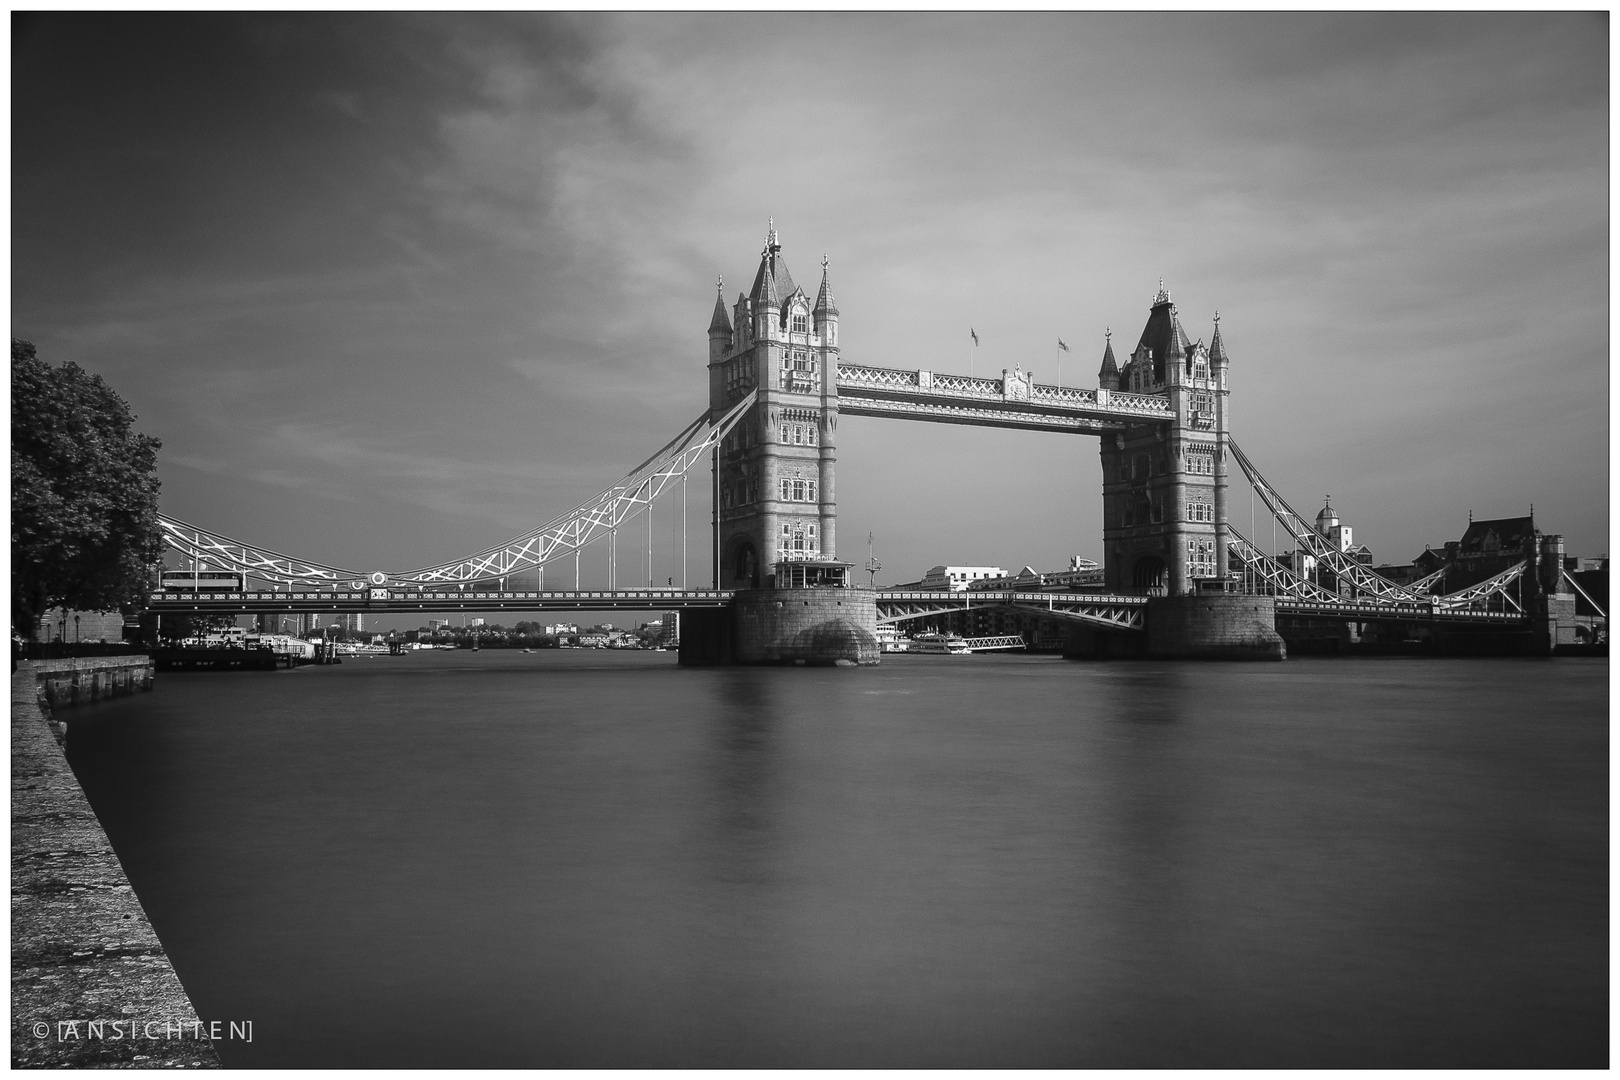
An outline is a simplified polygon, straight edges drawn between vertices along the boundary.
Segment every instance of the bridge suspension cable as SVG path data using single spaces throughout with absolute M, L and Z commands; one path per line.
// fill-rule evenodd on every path
M 1319 600 L 1324 602 L 1337 601 L 1339 597 L 1316 583 L 1301 576 L 1271 556 L 1261 551 L 1229 523 L 1228 528 L 1230 535 L 1229 552 L 1242 561 L 1265 587 L 1262 591 L 1299 599 Z
M 1435 595 L 1433 590 L 1445 577 L 1446 567 L 1404 586 L 1398 586 L 1345 555 L 1291 507 L 1264 478 L 1235 442 L 1229 440 L 1228 446 L 1251 485 L 1272 512 L 1274 518 L 1293 537 L 1300 549 L 1333 573 L 1350 581 L 1360 593 L 1390 605 L 1428 605 L 1438 610 L 1459 610 L 1476 606 L 1497 595 L 1506 604 L 1522 612 L 1521 606 L 1507 588 L 1521 578 L 1529 564 L 1523 561 L 1481 582 L 1449 594 Z M 1332 602 L 1340 599 L 1336 594 L 1299 574 L 1263 552 L 1228 524 L 1233 541 L 1229 548 L 1274 594 L 1304 601 Z
M 689 470 L 720 444 L 753 405 L 758 391 L 751 391 L 714 423 L 707 411 L 613 486 L 582 505 L 511 541 L 461 560 L 423 567 L 402 573 L 362 572 L 297 559 L 271 550 L 244 543 L 161 514 L 158 522 L 167 546 L 200 567 L 215 568 L 292 588 L 359 587 L 361 582 L 395 588 L 436 584 L 459 584 L 500 579 L 574 553 L 604 536 L 615 538 L 618 527 L 637 513 L 651 508 L 652 501 L 672 483 L 684 479 Z
M 1430 600 L 1427 590 L 1420 592 L 1394 584 L 1338 550 L 1337 546 L 1317 532 L 1312 524 L 1294 510 L 1266 480 L 1233 440 L 1228 438 L 1228 448 L 1253 487 L 1271 511 L 1274 517 L 1293 538 L 1303 552 L 1315 558 L 1318 563 L 1352 584 L 1362 593 L 1387 601 L 1421 603 Z

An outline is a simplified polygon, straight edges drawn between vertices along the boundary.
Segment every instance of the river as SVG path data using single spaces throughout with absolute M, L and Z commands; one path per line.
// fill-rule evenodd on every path
M 253 1022 L 253 1042 L 220 1042 L 223 1062 L 242 1067 L 943 1066 L 1595 1066 L 1608 1063 L 1608 669 L 1606 659 L 1301 659 L 1279 664 L 1084 663 L 1034 656 L 888 657 L 874 669 L 678 669 L 672 653 L 482 651 L 353 658 L 338 667 L 255 673 L 161 674 L 155 692 L 69 712 L 69 757 L 201 1016 Z

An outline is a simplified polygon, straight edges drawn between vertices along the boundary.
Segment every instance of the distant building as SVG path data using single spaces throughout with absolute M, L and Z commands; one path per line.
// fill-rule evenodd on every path
M 969 588 L 970 583 L 988 578 L 1006 577 L 1008 572 L 1004 568 L 989 566 L 959 566 L 939 565 L 930 569 L 915 587 L 924 590 L 964 591 Z
M 1526 558 L 1534 548 L 1537 535 L 1532 515 L 1518 518 L 1472 520 L 1460 541 L 1446 544 L 1447 557 L 1472 577 L 1475 572 L 1486 578 Z
M 1003 573 L 997 576 L 970 580 L 966 586 L 969 591 L 1003 591 L 1007 590 L 1022 591 L 1038 591 L 1044 582 L 1044 576 L 1027 565 L 1015 573 Z
M 78 611 L 56 608 L 46 612 L 36 628 L 36 640 L 43 642 L 60 640 L 68 642 L 120 642 L 124 640 L 125 619 L 119 611 L 101 612 Z
M 551 636 L 576 635 L 579 631 L 577 624 L 567 624 L 559 623 L 557 624 L 549 624 L 544 627 L 544 634 Z
M 445 619 L 428 619 L 428 627 L 430 631 L 437 632 L 449 626 L 451 621 Z
M 1551 579 L 1566 571 L 1569 560 L 1563 555 L 1563 538 L 1557 534 L 1543 535 L 1536 529 L 1532 514 L 1521 517 L 1471 520 L 1460 540 L 1447 542 L 1440 550 L 1430 546 L 1408 566 L 1386 566 L 1377 568 L 1376 572 L 1392 581 L 1403 584 L 1444 570 L 1444 575 L 1433 591 L 1439 593 L 1450 593 L 1484 581 L 1529 559 L 1543 565 L 1538 571 L 1545 579 L 1542 585 L 1550 591 L 1565 592 L 1568 587 Z M 1594 578 L 1594 586 L 1606 590 L 1606 579 L 1600 587 Z M 1558 571 L 1547 569 L 1549 559 Z
M 1308 578 L 1312 577 L 1317 571 L 1318 561 L 1315 556 L 1298 551 L 1289 551 L 1279 553 L 1274 556 L 1276 561 L 1299 577 Z
M 662 624 L 662 641 L 664 645 L 674 646 L 679 644 L 680 636 L 680 614 L 677 610 L 663 613 Z

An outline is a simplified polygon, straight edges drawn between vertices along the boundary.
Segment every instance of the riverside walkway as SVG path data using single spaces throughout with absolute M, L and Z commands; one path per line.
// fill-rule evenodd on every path
M 38 663 L 24 661 L 12 675 L 11 718 L 12 970 L 11 1067 L 218 1067 L 218 1057 L 110 843 L 64 755 L 40 699 Z

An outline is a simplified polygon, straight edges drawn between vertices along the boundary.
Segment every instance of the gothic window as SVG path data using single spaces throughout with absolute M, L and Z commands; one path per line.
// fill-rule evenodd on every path
M 1150 469 L 1150 462 L 1147 454 L 1137 454 L 1132 463 L 1132 480 L 1142 481 L 1148 478 Z
M 805 494 L 804 487 L 804 482 L 801 480 L 793 480 L 793 493 L 792 497 L 794 501 L 804 501 Z
M 792 318 L 792 331 L 798 333 L 806 333 L 808 330 L 806 315 L 795 313 Z
M 808 480 L 806 483 L 807 496 L 806 494 L 807 501 L 816 502 L 816 487 L 817 485 L 815 480 Z

